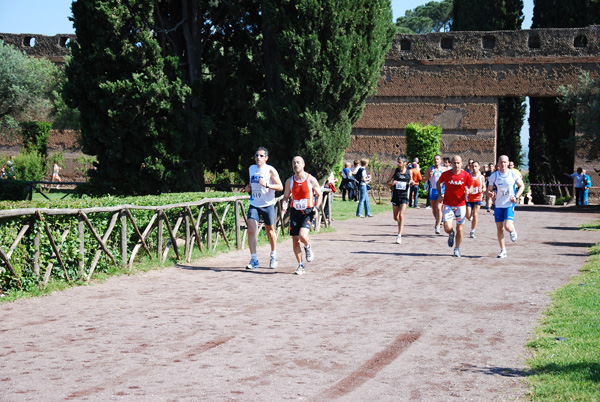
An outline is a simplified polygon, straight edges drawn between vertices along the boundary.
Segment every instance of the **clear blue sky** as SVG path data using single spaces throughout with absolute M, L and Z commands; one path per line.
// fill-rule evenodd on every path
M 72 25 L 68 18 L 71 14 L 70 6 L 73 0 L 0 0 L 0 32 L 9 33 L 32 33 L 52 36 L 61 33 L 74 33 Z M 426 3 L 430 0 L 392 0 L 392 7 L 395 21 L 397 17 L 404 15 L 405 11 Z M 525 0 L 525 6 L 524 10 L 525 18 L 523 28 L 530 28 L 533 11 L 533 0 Z

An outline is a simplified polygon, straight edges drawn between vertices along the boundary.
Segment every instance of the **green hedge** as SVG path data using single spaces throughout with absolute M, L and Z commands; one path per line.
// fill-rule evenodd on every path
M 28 194 L 28 184 L 26 181 L 5 179 L 6 180 L 0 180 L 0 201 L 23 201 L 27 200 Z
M 54 263 L 51 278 L 58 281 L 64 281 L 62 268 L 53 254 L 50 242 L 46 235 L 43 223 L 36 220 L 33 226 L 27 232 L 13 253 L 10 260 L 21 280 L 23 289 L 27 290 L 40 285 L 49 263 Z M 139 206 L 161 206 L 198 201 L 208 198 L 232 197 L 240 194 L 217 192 L 209 193 L 191 193 L 169 194 L 158 196 L 130 197 L 107 197 L 64 201 L 0 202 L 0 210 L 30 208 L 82 209 L 96 207 L 110 207 L 128 204 Z M 43 219 L 49 226 L 55 240 L 59 245 L 62 258 L 71 279 L 78 278 L 80 257 L 77 224 L 77 216 L 44 215 Z M 23 225 L 32 222 L 32 216 L 0 219 L 0 247 L 7 252 Z M 88 272 L 98 245 L 88 227 L 84 231 L 85 246 L 84 277 Z M 117 223 L 106 245 L 116 259 L 118 265 L 122 265 L 120 249 L 121 239 L 120 219 Z M 88 217 L 99 235 L 103 236 L 109 224 L 112 213 L 89 213 Z M 16 287 L 17 283 L 5 264 L 0 264 L 0 288 L 5 291 Z M 144 230 L 156 210 L 130 210 L 140 231 Z M 40 274 L 37 278 L 33 273 L 34 238 L 36 233 L 40 233 Z M 224 223 L 228 236 L 231 242 L 235 228 L 234 206 L 232 204 Z M 138 240 L 132 225 L 127 222 L 128 256 Z M 109 272 L 112 266 L 110 259 L 103 254 L 94 272 Z M 156 255 L 157 234 L 155 229 L 147 241 L 152 253 Z M 165 211 L 172 227 L 181 208 Z M 214 205 L 221 219 L 225 207 L 225 203 Z M 170 237 L 165 224 L 163 235 L 163 248 Z M 205 221 L 200 228 L 201 237 L 207 232 L 207 226 Z M 60 245 L 62 233 L 70 228 L 64 243 Z M 195 221 L 199 212 L 199 207 L 191 207 Z M 213 237 L 219 229 L 215 218 L 213 221 Z M 177 236 L 183 237 L 185 228 L 181 227 Z M 136 256 L 146 255 L 142 249 Z

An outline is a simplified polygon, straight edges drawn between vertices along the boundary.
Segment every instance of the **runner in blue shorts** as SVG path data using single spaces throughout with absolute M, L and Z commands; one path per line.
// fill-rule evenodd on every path
M 520 175 L 513 170 L 508 168 L 509 162 L 508 156 L 503 155 L 498 158 L 497 170 L 490 176 L 488 184 L 488 194 L 490 198 L 495 198 L 495 208 L 494 212 L 497 229 L 497 235 L 499 244 L 501 248 L 498 258 L 507 258 L 504 236 L 504 229 L 510 234 L 511 241 L 517 242 L 517 233 L 514 227 L 514 208 L 516 201 L 521 195 L 524 189 L 524 184 Z M 494 193 L 494 186 L 497 188 Z
M 424 175 L 423 174 L 421 182 L 428 182 L 429 186 L 429 192 L 428 196 L 431 203 L 431 207 L 435 222 L 434 230 L 436 234 L 440 234 L 440 229 L 443 213 L 443 203 L 437 189 L 437 182 L 444 171 L 449 170 L 442 166 L 442 158 L 440 154 L 434 156 L 434 165 L 427 168 Z

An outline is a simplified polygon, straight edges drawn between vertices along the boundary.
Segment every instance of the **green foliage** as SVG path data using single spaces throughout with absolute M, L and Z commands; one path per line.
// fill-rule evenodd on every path
M 537 98 L 530 98 L 530 140 L 529 165 L 530 179 L 532 183 L 554 184 L 563 183 L 568 184 L 573 180 L 563 175 L 566 172 L 571 172 L 574 164 L 574 141 L 575 129 L 569 118 L 568 112 L 561 111 L 555 99 Z M 544 203 L 544 188 L 536 185 L 532 190 L 533 199 L 535 203 Z M 569 195 L 565 187 L 546 187 L 546 194 L 553 194 L 559 196 Z
M 435 155 L 440 152 L 441 142 L 441 136 L 442 130 L 440 126 L 433 126 L 431 125 L 423 126 L 419 123 L 411 123 L 405 128 L 407 148 L 406 148 L 408 159 L 412 160 L 417 157 L 420 159 L 420 166 L 432 166 L 433 164 Z
M 407 10 L 404 16 L 397 18 L 396 22 L 397 32 L 422 34 L 436 32 L 444 32 L 449 31 L 453 16 L 453 2 L 456 0 L 442 0 L 440 1 L 431 1 L 423 5 L 418 6 L 413 10 Z
M 124 3 L 114 0 L 75 1 L 72 6 L 77 39 L 71 46 L 72 57 L 66 68 L 68 81 L 65 87 L 65 99 L 68 106 L 79 109 L 81 116 L 81 143 L 84 153 L 97 156 L 98 168 L 90 178 L 91 183 L 112 193 L 131 194 L 149 194 L 193 188 L 188 171 L 189 164 L 193 165 L 193 159 L 185 159 L 186 153 L 184 107 L 191 90 L 181 79 L 176 58 L 163 55 L 154 32 L 153 0 L 141 0 Z
M 581 141 L 578 148 L 586 151 L 586 156 L 590 159 L 600 159 L 600 78 L 591 79 L 589 73 L 585 72 L 580 76 L 577 88 L 571 85 L 559 87 L 559 93 L 563 96 L 558 99 L 562 111 L 569 111 L 576 121 L 578 131 L 583 134 L 577 141 Z
M 532 29 L 541 28 L 564 28 L 585 27 L 591 25 L 600 23 L 600 2 L 597 0 L 581 0 L 569 2 L 561 0 L 534 0 L 534 10 L 532 24 Z
M 52 125 L 51 123 L 45 122 L 21 122 L 21 131 L 23 139 L 23 148 L 25 152 L 36 152 L 44 158 L 47 158 L 48 141 L 49 135 Z
M 377 203 L 381 205 L 382 192 L 385 196 L 389 196 L 389 189 L 387 185 L 389 178 L 393 172 L 394 166 L 388 162 L 381 160 L 377 154 L 374 154 L 369 161 L 369 168 L 372 178 L 370 183 L 372 188 L 372 193 L 376 195 Z
M 20 121 L 37 120 L 46 120 L 52 106 L 47 97 L 47 93 L 52 87 L 57 68 L 53 63 L 45 59 L 29 58 L 22 52 L 7 45 L 0 45 L 0 134 L 7 135 L 9 129 L 17 129 Z
M 503 30 L 520 30 L 523 20 L 523 0 L 454 0 L 452 30 L 455 31 L 465 31 L 476 30 L 480 31 Z
M 93 168 L 94 164 L 97 160 L 95 156 L 81 155 L 80 155 L 76 157 L 75 156 L 74 161 L 80 165 L 80 166 L 75 167 L 75 170 L 85 175 L 88 175 L 89 170 Z M 56 163 L 60 164 L 59 162 Z
M 124 205 L 151 206 L 158 206 L 200 201 L 206 198 L 215 198 L 228 197 L 234 194 L 228 193 L 210 192 L 212 193 L 190 193 L 166 194 L 159 196 L 133 197 L 108 197 L 93 199 L 89 198 L 74 200 L 23 202 L 0 202 L 0 209 L 39 208 L 61 208 L 80 209 L 96 207 L 107 207 Z M 43 223 L 36 221 L 34 226 L 28 231 L 11 258 L 11 262 L 16 269 L 26 289 L 39 286 L 41 279 L 33 274 L 33 260 L 34 250 L 33 241 L 36 233 L 40 233 L 40 274 L 42 278 L 51 263 L 55 264 L 50 275 L 54 281 L 64 281 L 63 272 L 52 253 L 50 242 L 45 233 Z M 61 254 L 71 278 L 79 278 L 79 239 L 77 229 L 77 215 L 44 215 L 44 220 L 48 225 L 61 250 Z M 32 217 L 3 218 L 0 225 L 0 247 L 5 250 L 9 249 L 21 228 Z M 86 276 L 98 245 L 90 231 L 86 228 L 84 232 L 85 249 L 84 262 Z M 106 245 L 117 260 L 117 265 L 121 265 L 120 243 L 121 244 L 119 219 Z M 107 229 L 112 213 L 89 213 L 88 217 L 96 231 L 102 236 Z M 132 209 L 131 212 L 138 226 L 143 230 L 148 224 L 156 210 L 140 210 Z M 16 282 L 4 265 L 0 265 L 0 291 L 16 287 Z M 231 206 L 223 222 L 230 239 L 234 238 L 235 218 Z M 102 274 L 114 269 L 110 260 L 104 254 L 95 272 Z M 132 250 L 138 239 L 131 224 L 127 223 L 127 236 L 128 250 Z M 180 207 L 165 210 L 172 227 L 182 211 Z M 147 240 L 149 246 L 156 254 L 157 240 L 157 233 L 155 229 Z M 205 242 L 208 230 L 205 218 L 198 229 Z M 221 220 L 226 209 L 226 203 L 217 203 L 215 208 Z M 219 229 L 217 220 L 213 217 L 212 234 L 215 243 Z M 200 207 L 191 207 L 192 213 L 196 222 L 200 211 Z M 163 236 L 163 248 L 170 237 L 165 226 Z M 17 181 L 1 180 L 0 186 Z M 202 213 L 206 214 L 207 209 L 205 206 Z M 182 236 L 181 228 L 178 237 Z
M 533 401 L 598 401 L 600 393 L 600 356 L 598 352 L 600 319 L 598 312 L 600 308 L 600 299 L 598 291 L 600 287 L 600 243 L 590 248 L 590 257 L 586 265 L 580 269 L 581 273 L 569 283 L 556 291 L 553 295 L 553 302 L 546 312 L 541 324 L 536 330 L 536 337 L 527 345 L 532 349 L 533 357 L 527 361 L 532 370 L 527 379 L 530 386 L 530 396 Z
M 374 95 L 386 52 L 390 46 L 394 31 L 389 0 L 358 0 L 342 2 L 325 2 L 314 0 L 304 0 L 284 2 L 277 0 L 265 0 L 263 4 L 265 56 L 267 85 L 266 96 L 259 106 L 264 115 L 263 137 L 271 151 L 271 162 L 278 166 L 287 166 L 294 155 L 301 155 L 305 160 L 308 171 L 320 178 L 327 175 L 349 145 L 352 124 L 361 117 L 367 97 Z
M 14 158 L 14 169 L 16 177 L 20 180 L 27 181 L 43 181 L 46 171 L 46 163 L 45 158 L 41 156 L 38 152 L 32 151 L 34 152 L 23 152 Z
M 499 97 L 498 124 L 498 128 L 496 146 L 496 155 L 507 155 L 510 161 L 514 162 L 516 166 L 522 165 L 522 149 L 520 135 L 524 117 L 526 112 L 525 97 Z
M 4 200 L 15 201 L 23 201 L 27 199 L 28 195 L 28 185 L 26 181 L 16 180 L 0 180 L 0 201 L 6 201 Z

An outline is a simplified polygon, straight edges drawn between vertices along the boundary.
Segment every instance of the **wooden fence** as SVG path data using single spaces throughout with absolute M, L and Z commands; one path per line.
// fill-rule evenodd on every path
M 156 206 L 121 205 L 113 207 L 77 209 L 26 209 L 0 210 L 0 225 L 8 219 L 21 219 L 23 223 L 7 252 L 0 246 L 0 262 L 9 271 L 19 287 L 25 271 L 30 270 L 45 289 L 54 267 L 58 263 L 66 282 L 72 281 L 69 271 L 81 280 L 89 281 L 102 256 L 114 265 L 132 268 L 140 250 L 150 258 L 164 262 L 171 251 L 177 260 L 190 261 L 195 246 L 202 252 L 210 250 L 214 251 L 221 239 L 230 250 L 233 242 L 236 249 L 242 249 L 247 235 L 247 220 L 243 203 L 250 197 L 246 195 L 224 198 L 209 198 L 194 202 Z M 77 268 L 65 263 L 63 245 L 68 235 L 75 236 L 75 232 L 78 240 Z M 316 231 L 320 230 L 321 221 L 327 227 L 331 225 L 332 192 L 324 190 L 323 206 L 328 205 L 326 217 L 321 212 L 315 221 Z M 16 267 L 10 259 L 25 237 L 30 244 L 25 249 L 33 251 L 26 259 L 28 263 Z M 276 205 L 277 218 L 276 223 L 278 235 L 289 219 L 282 213 L 282 197 L 278 197 Z M 95 214 L 110 214 L 109 222 L 104 221 L 105 232 L 101 234 L 90 218 Z M 65 218 L 59 231 L 47 222 L 51 216 Z M 151 215 L 149 219 L 135 219 L 132 211 L 148 211 Z M 120 225 L 120 235 L 114 235 L 113 230 Z M 152 250 L 148 241 L 151 235 L 154 245 Z M 93 258 L 85 257 L 93 249 Z M 48 264 L 40 268 L 42 259 Z M 234 220 L 228 217 L 233 209 Z M 86 237 L 91 240 L 92 244 L 86 243 Z M 43 242 L 50 247 L 40 247 Z M 259 230 L 265 226 L 260 222 Z

